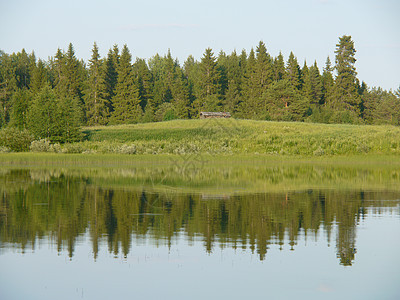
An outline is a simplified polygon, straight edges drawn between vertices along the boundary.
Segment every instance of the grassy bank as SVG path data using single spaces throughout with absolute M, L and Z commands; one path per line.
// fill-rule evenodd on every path
M 186 155 L 231 156 L 239 155 L 279 157 L 305 157 L 310 158 L 338 156 L 400 156 L 400 128 L 393 126 L 379 126 L 324 124 L 285 122 L 277 122 L 225 119 L 210 119 L 206 120 L 176 120 L 166 122 L 113 126 L 86 127 L 82 129 L 86 137 L 84 142 L 61 145 L 52 145 L 35 141 L 34 151 L 64 153 L 105 154 L 125 154 L 157 156 L 170 155 Z
M 400 154 L 400 128 L 393 126 L 377 126 L 351 125 L 274 122 L 230 119 L 224 120 L 208 119 L 210 120 L 178 120 L 166 122 L 118 126 L 96 127 L 90 127 L 83 129 L 87 136 L 87 141 L 80 143 L 79 146 L 90 151 L 104 153 L 159 154 L 184 154 L 197 153 L 220 154 L 255 154 L 305 156 L 322 156 L 372 154 Z

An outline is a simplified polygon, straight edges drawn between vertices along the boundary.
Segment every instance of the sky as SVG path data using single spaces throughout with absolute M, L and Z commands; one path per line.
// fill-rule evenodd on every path
M 72 42 L 77 57 L 86 61 L 90 58 L 94 41 L 99 46 L 101 56 L 106 57 L 108 50 L 116 43 L 121 48 L 126 43 L 134 57 L 149 59 L 156 54 L 165 55 L 170 48 L 173 57 L 177 58 L 182 66 L 189 55 L 193 55 L 195 59 L 200 60 L 206 48 L 211 47 L 216 56 L 222 50 L 228 54 L 235 50 L 239 53 L 244 49 L 248 52 L 262 40 L 266 44 L 268 52 L 275 57 L 281 51 L 286 62 L 292 50 L 302 67 L 305 60 L 309 66 L 316 61 L 321 73 L 328 55 L 334 63 L 334 52 L 340 36 L 351 35 L 356 48 L 356 67 L 360 81 L 365 81 L 369 87 L 379 87 L 396 90 L 400 84 L 400 0 L 248 0 L 244 1 L 230 0 L 204 0 L 200 1 L 182 0 L 135 0 L 131 1 L 117 0 L 33 0 L 0 0 L 0 49 L 7 53 L 19 52 L 23 48 L 29 53 L 34 51 L 37 57 L 46 60 L 55 54 L 58 48 L 67 50 L 68 44 Z

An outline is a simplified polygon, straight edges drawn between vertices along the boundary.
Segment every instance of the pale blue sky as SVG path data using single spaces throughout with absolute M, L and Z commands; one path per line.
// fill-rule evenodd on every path
M 37 56 L 44 59 L 54 55 L 58 47 L 66 50 L 69 42 L 73 43 L 77 57 L 86 60 L 90 57 L 93 41 L 97 42 L 101 55 L 105 56 L 114 43 L 121 47 L 126 43 L 134 56 L 148 59 L 157 53 L 164 55 L 170 47 L 173 56 L 178 58 L 181 65 L 190 53 L 197 59 L 201 58 L 205 48 L 211 47 L 216 55 L 221 49 L 228 53 L 235 49 L 239 52 L 244 48 L 248 51 L 257 45 L 260 40 L 264 41 L 270 54 L 276 56 L 281 50 L 286 60 L 292 50 L 302 66 L 306 58 L 308 66 L 316 60 L 321 72 L 328 54 L 334 62 L 334 52 L 338 37 L 346 34 L 352 36 L 355 43 L 358 77 L 370 86 L 380 86 L 386 89 L 398 89 L 400 82 L 400 0 L 293 0 L 261 1 L 253 0 L 241 1 L 231 0 L 227 1 L 153 0 L 130 1 L 116 0 L 111 1 L 99 0 L 70 0 L 66 1 L 44 0 L 29 1 L 23 0 L 0 0 L 0 49 L 7 53 L 18 52 L 24 47 L 28 53 L 34 50 Z

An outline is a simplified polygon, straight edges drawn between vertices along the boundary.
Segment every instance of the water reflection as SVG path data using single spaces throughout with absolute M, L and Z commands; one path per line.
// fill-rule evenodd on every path
M 20 248 L 23 252 L 27 249 L 34 249 L 40 240 L 49 240 L 61 251 L 67 248 L 70 258 L 74 256 L 75 245 L 84 234 L 89 234 L 95 260 L 101 247 L 107 247 L 110 253 L 128 255 L 133 244 L 145 238 L 151 238 L 155 244 L 170 245 L 177 236 L 183 234 L 188 242 L 203 242 L 205 251 L 211 252 L 217 247 L 230 247 L 236 249 L 248 249 L 257 254 L 260 260 L 265 260 L 271 245 L 294 250 L 300 237 L 306 235 L 317 237 L 322 230 L 328 244 L 335 244 L 339 264 L 349 266 L 353 264 L 357 250 L 357 237 L 356 226 L 365 216 L 368 209 L 384 208 L 398 214 L 400 191 L 368 191 L 358 188 L 349 190 L 333 189 L 306 189 L 281 192 L 237 193 L 232 192 L 233 182 L 223 186 L 217 194 L 214 189 L 205 189 L 194 192 L 180 191 L 155 185 L 138 184 L 138 176 L 146 182 L 152 182 L 143 175 L 131 170 L 120 171 L 123 175 L 115 176 L 115 171 L 100 171 L 114 173 L 111 177 L 97 171 L 10 170 L 0 172 L 0 240 L 3 250 L 14 247 Z M 287 180 L 281 174 L 293 174 L 287 170 L 274 169 L 281 179 L 277 185 Z M 258 176 L 266 179 L 268 172 Z M 175 178 L 178 185 L 182 185 L 181 181 Z M 333 242 L 331 236 L 337 236 Z M 168 179 L 170 184 L 175 181 Z M 200 184 L 192 181 L 195 186 Z

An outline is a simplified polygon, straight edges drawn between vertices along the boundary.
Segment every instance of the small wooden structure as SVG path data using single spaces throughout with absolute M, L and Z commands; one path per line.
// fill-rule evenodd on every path
M 200 112 L 200 119 L 215 118 L 230 118 L 231 116 L 232 115 L 228 112 Z

